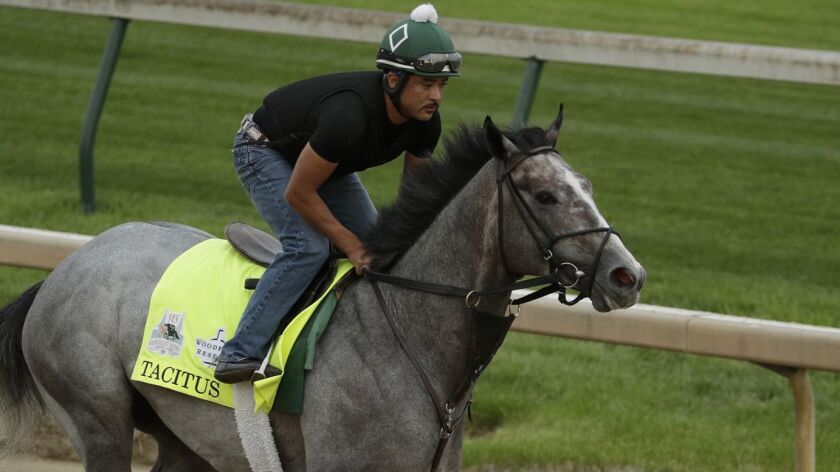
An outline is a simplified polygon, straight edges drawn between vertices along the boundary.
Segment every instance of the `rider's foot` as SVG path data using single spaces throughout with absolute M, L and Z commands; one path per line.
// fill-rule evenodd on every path
M 255 359 L 240 359 L 242 360 L 228 362 L 218 361 L 214 376 L 220 382 L 230 384 L 250 380 L 253 373 L 261 367 L 262 361 Z

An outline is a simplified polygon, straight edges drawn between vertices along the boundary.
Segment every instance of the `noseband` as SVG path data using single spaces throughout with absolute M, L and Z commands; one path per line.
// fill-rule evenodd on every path
M 524 221 L 527 229 L 549 266 L 549 273 L 560 282 L 550 285 L 527 296 L 513 301 L 512 304 L 521 304 L 554 292 L 558 293 L 560 302 L 567 305 L 574 305 L 590 293 L 604 248 L 612 234 L 620 235 L 610 226 L 578 230 L 556 235 L 551 233 L 539 219 L 528 204 L 515 184 L 511 174 L 522 162 L 534 156 L 547 153 L 560 157 L 556 149 L 551 146 L 541 146 L 530 149 L 508 168 L 502 158 L 494 156 L 497 162 L 498 212 L 498 244 L 503 266 L 510 274 L 504 249 L 504 219 L 503 188 L 505 184 L 514 198 L 515 207 Z M 560 240 L 598 232 L 605 233 L 594 257 L 591 276 L 587 280 L 586 287 L 578 287 L 579 293 L 575 299 L 568 301 L 565 295 L 565 289 L 576 287 L 586 273 L 571 262 L 560 260 L 551 249 Z M 538 235 L 533 225 L 542 233 L 542 237 Z

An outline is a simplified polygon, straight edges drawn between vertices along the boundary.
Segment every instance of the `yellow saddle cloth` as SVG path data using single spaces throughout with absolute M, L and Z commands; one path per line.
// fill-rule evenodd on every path
M 213 375 L 217 357 L 227 339 L 233 336 L 240 318 L 253 291 L 243 288 L 246 278 L 260 278 L 266 269 L 241 255 L 224 239 L 208 239 L 194 246 L 176 258 L 162 276 L 152 294 L 143 339 L 131 380 L 155 385 L 233 408 L 233 386 L 218 382 Z M 324 323 L 317 329 L 312 329 L 313 316 L 323 300 L 327 299 L 328 317 L 335 304 L 335 296 L 331 294 L 334 285 L 354 267 L 349 261 L 341 260 L 335 278 L 324 295 L 295 317 L 274 344 L 269 363 L 282 374 L 256 382 L 254 388 L 256 410 L 268 413 L 276 403 L 279 387 L 281 397 L 286 388 L 283 379 L 290 357 L 305 359 L 293 353 L 293 348 L 314 346 L 314 339 L 324 328 Z M 301 384 L 288 389 L 302 391 L 302 383 Z M 311 356 L 306 362 L 311 366 Z M 305 336 L 298 339 L 303 331 Z

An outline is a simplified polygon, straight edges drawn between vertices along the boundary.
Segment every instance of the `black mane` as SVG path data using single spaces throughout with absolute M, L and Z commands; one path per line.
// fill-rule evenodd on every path
M 411 173 L 403 176 L 396 200 L 381 211 L 379 219 L 362 238 L 364 243 L 373 256 L 372 269 L 380 271 L 385 270 L 391 265 L 410 247 L 431 224 L 441 211 L 454 197 L 492 157 L 482 128 L 460 125 L 456 131 L 445 139 L 443 157 L 435 159 Z M 521 149 L 529 149 L 547 144 L 545 132 L 542 128 L 526 128 L 517 132 L 505 131 L 504 135 Z

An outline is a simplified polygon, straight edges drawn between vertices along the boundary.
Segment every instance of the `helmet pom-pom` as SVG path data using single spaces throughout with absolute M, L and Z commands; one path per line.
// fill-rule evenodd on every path
M 429 3 L 425 3 L 418 6 L 412 11 L 410 15 L 410 19 L 416 22 L 430 22 L 436 24 L 438 20 L 438 15 L 433 5 Z

